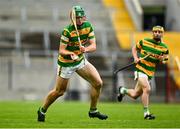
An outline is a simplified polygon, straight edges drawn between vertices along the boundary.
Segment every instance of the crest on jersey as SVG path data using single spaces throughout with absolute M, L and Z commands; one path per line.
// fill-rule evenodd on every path
M 67 32 L 65 31 L 62 33 L 65 35 L 67 35 Z

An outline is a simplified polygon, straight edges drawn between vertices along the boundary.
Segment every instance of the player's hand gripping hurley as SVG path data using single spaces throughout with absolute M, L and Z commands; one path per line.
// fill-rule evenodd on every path
M 118 72 L 128 68 L 137 63 L 135 62 L 133 62 L 123 67 L 118 69 L 115 71 L 114 70 L 114 74 L 117 74 Z M 140 58 L 140 60 L 138 61 L 140 61 L 150 56 L 152 54 L 148 54 L 142 58 Z

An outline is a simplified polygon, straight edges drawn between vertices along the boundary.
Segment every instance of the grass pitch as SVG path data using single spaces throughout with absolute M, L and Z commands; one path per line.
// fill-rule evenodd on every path
M 36 114 L 38 108 L 41 104 L 41 102 L 29 101 L 6 101 L 4 102 L 0 102 L 0 128 L 180 128 L 180 104 L 151 104 L 150 109 L 151 107 L 151 111 L 155 114 L 157 118 L 155 120 L 149 121 L 143 119 L 143 112 L 142 105 L 139 103 L 134 104 L 130 103 L 116 103 L 118 102 L 110 103 L 105 103 L 99 102 L 98 108 L 102 113 L 106 113 L 109 117 L 107 120 L 91 119 L 88 117 L 89 103 L 73 102 L 60 102 L 58 101 L 51 106 L 48 111 L 46 117 L 46 123 L 41 123 L 37 122 L 37 112 Z

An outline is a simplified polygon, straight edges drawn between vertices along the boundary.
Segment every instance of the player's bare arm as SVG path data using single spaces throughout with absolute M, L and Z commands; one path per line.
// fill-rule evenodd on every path
M 80 48 L 81 52 L 85 53 L 89 52 L 93 52 L 96 51 L 96 42 L 94 37 L 93 39 L 89 39 L 88 42 L 89 42 L 89 46 L 85 47 L 84 46 L 80 46 Z
M 66 49 L 67 45 L 62 43 L 61 43 L 59 47 L 59 53 L 62 55 L 71 55 L 76 53 L 70 51 Z
M 138 58 L 136 46 L 133 46 L 132 49 L 132 53 L 134 60 L 135 63 L 138 63 L 140 59 Z
M 75 53 L 70 51 L 66 49 L 67 45 L 62 43 L 61 43 L 59 47 L 59 53 L 62 55 L 70 55 L 73 60 L 77 60 L 77 56 L 78 57 Z

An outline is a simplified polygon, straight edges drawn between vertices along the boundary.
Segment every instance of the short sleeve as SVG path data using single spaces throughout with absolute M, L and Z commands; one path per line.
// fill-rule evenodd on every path
M 88 36 L 89 39 L 91 39 L 95 38 L 95 35 L 94 30 L 91 24 L 90 25 L 90 32 Z
M 61 37 L 60 42 L 66 44 L 69 42 L 70 34 L 68 30 L 66 29 L 64 29 L 61 34 Z
M 140 41 L 136 43 L 136 49 L 141 49 L 142 47 L 143 41 L 141 39 Z

